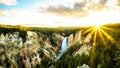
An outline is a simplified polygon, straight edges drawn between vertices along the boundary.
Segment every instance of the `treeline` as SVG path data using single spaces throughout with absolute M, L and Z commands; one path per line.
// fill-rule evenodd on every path
M 26 39 L 27 32 L 28 28 L 26 27 L 22 27 L 18 25 L 17 26 L 5 25 L 0 25 L 0 34 L 3 33 L 4 34 L 11 33 L 11 34 L 15 32 L 19 32 L 19 36 L 23 38 L 23 41 L 27 40 Z
M 7 33 L 12 33 L 16 31 L 21 32 L 19 33 L 23 35 L 19 35 L 25 37 L 26 36 L 26 32 L 29 31 L 41 32 L 42 33 L 47 35 L 51 35 L 52 33 L 56 33 L 60 34 L 64 36 L 69 36 L 72 32 L 74 34 L 80 29 L 82 28 L 80 27 L 57 27 L 53 28 L 47 27 L 26 27 L 18 25 L 14 26 L 10 25 L 2 25 L 1 23 L 0 28 L 0 33 L 6 34 Z

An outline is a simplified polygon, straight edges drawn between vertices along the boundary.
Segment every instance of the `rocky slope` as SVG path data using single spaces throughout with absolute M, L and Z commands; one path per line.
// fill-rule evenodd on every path
M 11 33 L 3 34 L 0 35 L 0 59 L 1 57 L 0 61 L 0 65 L 6 67 L 6 66 L 10 67 L 21 68 L 25 67 L 26 68 L 36 67 L 36 65 L 40 65 L 43 58 L 47 57 L 48 58 L 52 60 L 56 57 L 56 54 L 60 47 L 62 42 L 63 36 L 62 36 L 59 34 L 53 33 L 52 36 L 48 36 L 39 32 L 27 31 L 26 41 L 24 43 L 23 40 L 24 39 L 19 36 L 19 32 L 15 32 Z M 54 45 L 52 44 L 53 42 L 54 44 Z M 7 65 L 10 64 L 9 66 Z
M 82 36 L 81 32 L 82 34 L 82 31 L 78 31 L 77 33 L 76 31 L 76 35 L 75 33 L 74 37 L 72 33 L 68 38 L 68 43 L 69 47 L 76 44 L 77 42 L 79 45 L 83 45 L 73 54 L 75 55 L 80 54 L 81 56 L 84 52 L 86 55 L 89 55 L 89 53 L 92 47 L 92 44 L 90 42 L 92 38 L 92 35 L 90 34 L 89 33 L 86 37 Z
M 52 62 L 56 57 L 57 52 L 59 51 L 62 43 L 62 41 L 64 38 L 63 36 L 57 33 L 53 33 L 50 35 L 48 35 L 44 33 L 44 34 L 40 32 L 28 31 L 27 30 L 27 35 L 25 39 L 26 39 L 25 42 L 22 40 L 24 39 L 19 36 L 19 32 L 15 32 L 11 33 L 3 34 L 0 35 L 0 66 L 6 67 L 21 68 L 33 68 L 43 64 L 44 60 L 45 61 L 47 62 L 47 60 L 45 59 L 49 58 L 49 59 L 48 61 L 50 62 L 48 64 L 52 64 Z M 79 31 L 74 34 L 69 35 L 68 40 L 68 47 L 72 47 L 71 46 L 76 44 L 77 43 L 81 44 L 82 45 L 76 52 L 75 51 L 73 55 L 80 54 L 81 56 L 83 52 L 84 53 L 88 55 L 89 55 L 89 53 L 91 49 L 90 43 L 91 37 L 91 35 L 90 34 L 85 37 L 84 37 L 81 35 L 82 31 Z

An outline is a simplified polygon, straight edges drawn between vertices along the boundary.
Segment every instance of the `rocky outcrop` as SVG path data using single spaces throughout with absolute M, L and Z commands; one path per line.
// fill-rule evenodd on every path
M 91 39 L 92 39 L 91 34 L 88 34 L 83 41 L 83 43 L 79 50 L 77 52 L 76 51 L 74 55 L 80 54 L 81 56 L 84 52 L 84 54 L 89 55 L 90 51 L 92 47 L 90 43 Z
M 82 39 L 81 32 L 83 31 L 79 31 L 74 34 L 76 35 L 71 34 L 68 38 L 68 46 L 74 45 L 74 44 L 78 43 L 82 44 Z
M 8 61 L 9 59 L 8 64 L 9 62 L 13 64 L 12 66 L 14 66 L 16 68 L 22 68 L 24 66 L 26 68 L 30 68 L 34 67 L 33 68 L 37 66 L 35 65 L 40 65 L 41 63 L 42 58 L 45 58 L 46 57 L 53 60 L 53 58 L 54 60 L 56 56 L 57 48 L 58 50 L 62 42 L 63 36 L 59 35 L 61 34 L 54 33 L 50 36 L 43 34 L 39 32 L 27 31 L 26 41 L 24 43 L 23 40 L 24 39 L 19 36 L 19 32 L 8 33 L 4 35 L 5 34 L 1 34 L 0 37 L 0 59 L 1 57 L 0 62 L 0 66 L 7 66 L 3 64 L 5 63 L 3 62 L 7 63 L 8 62 L 5 62 L 7 57 Z M 52 42 L 53 40 L 54 42 L 54 43 Z M 19 66 L 19 67 L 17 66 L 18 64 Z M 57 46 L 54 46 L 55 45 Z
M 77 68 L 90 68 L 88 65 L 84 64 L 81 66 L 77 66 Z
M 56 44 L 57 45 L 59 45 L 62 41 L 64 38 L 64 37 L 59 34 L 55 33 L 53 33 L 52 36 L 52 38 Z M 61 45 L 60 44 L 60 46 L 61 46 Z
M 92 47 L 93 46 L 87 45 L 85 44 L 84 46 L 83 44 L 77 52 L 76 51 L 74 55 L 80 54 L 81 56 L 84 52 L 85 55 L 89 55 L 90 51 Z
M 78 44 L 82 46 L 75 52 L 74 53 L 73 55 L 77 55 L 78 54 L 82 55 L 84 53 L 87 55 L 89 55 L 89 53 L 92 47 L 90 43 L 90 42 L 92 38 L 91 34 L 89 34 L 85 37 L 84 37 L 81 35 L 82 31 L 79 31 L 74 34 L 76 35 L 71 34 L 68 38 L 68 46 L 70 46 L 74 45 L 78 43 Z

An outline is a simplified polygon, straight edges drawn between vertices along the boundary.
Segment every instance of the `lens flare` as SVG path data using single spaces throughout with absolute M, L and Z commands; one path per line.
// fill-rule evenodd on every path
M 114 45 L 120 49 L 120 44 L 111 36 L 106 32 L 105 31 L 105 30 L 109 30 L 113 32 L 114 31 L 110 28 L 103 26 L 95 25 L 97 26 L 94 26 L 83 32 L 83 34 L 89 33 L 93 35 L 93 43 L 96 44 L 97 42 L 98 35 L 100 38 L 98 38 L 102 41 L 103 45 L 105 45 L 106 47 L 107 43 L 108 42 L 105 42 L 106 39 L 110 40 L 113 44 L 116 44 Z

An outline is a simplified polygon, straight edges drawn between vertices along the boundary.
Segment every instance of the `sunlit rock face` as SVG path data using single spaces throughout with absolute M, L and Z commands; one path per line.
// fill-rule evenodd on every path
M 5 44 L 5 38 L 4 34 L 1 34 L 0 37 L 0 44 Z
M 89 55 L 89 53 L 92 47 L 89 45 L 82 45 L 80 48 L 74 55 L 80 54 L 81 56 L 84 52 L 84 54 Z
M 79 31 L 74 34 L 76 35 L 71 34 L 68 38 L 68 46 L 75 45 L 73 44 L 80 43 L 81 44 L 82 43 L 82 39 L 81 34 L 82 31 Z
M 9 33 L 5 35 L 3 34 L 1 34 L 0 39 L 0 45 L 4 46 L 4 48 L 6 48 L 9 56 L 10 55 L 12 54 L 10 53 L 16 54 L 19 50 L 20 47 L 17 45 L 21 44 L 22 47 L 22 44 L 23 46 L 21 37 L 19 37 L 19 32 L 15 32 L 12 34 Z
M 25 47 L 32 47 L 39 46 L 37 34 L 36 33 L 31 31 L 27 31 L 27 35 L 26 40 L 24 44 Z
M 74 37 L 72 33 L 68 38 L 68 44 L 69 46 L 73 45 L 73 43 Z
M 32 68 L 36 67 L 36 66 L 41 64 L 41 60 L 46 57 L 53 60 L 54 58 L 55 60 L 57 50 L 58 50 L 61 45 L 63 39 L 63 35 L 62 37 L 61 35 L 56 33 L 52 33 L 51 35 L 44 34 L 39 32 L 29 31 L 27 31 L 27 35 L 25 39 L 26 39 L 24 43 L 23 40 L 23 38 L 19 36 L 19 32 L 15 32 L 11 33 L 3 34 L 0 35 L 0 65 L 5 66 L 7 65 L 4 65 L 5 59 L 8 58 L 8 62 L 9 60 L 11 64 L 12 62 L 12 66 L 15 66 L 13 67 L 18 68 L 18 64 L 19 66 L 19 68 L 25 67 L 26 68 L 30 68 L 34 67 Z
M 1 34 L 0 37 L 0 59 L 1 57 L 0 61 L 1 65 L 4 65 L 4 68 L 7 67 L 5 64 L 6 63 L 8 62 L 13 63 L 11 65 L 16 68 L 17 68 L 16 57 L 17 59 L 16 55 L 19 53 L 20 49 L 19 45 L 23 46 L 22 42 L 23 43 L 21 36 L 20 38 L 19 36 L 19 32 L 12 32 L 14 33 Z M 6 62 L 6 59 L 8 59 L 8 61 Z
M 85 38 L 83 42 L 83 44 L 88 44 L 91 40 L 92 37 L 91 34 L 88 34 Z
M 73 54 L 75 55 L 80 54 L 81 56 L 84 52 L 86 55 L 89 55 L 89 53 L 92 47 L 90 42 L 92 38 L 91 34 L 88 34 L 88 35 L 84 37 L 81 35 L 82 31 L 79 31 L 74 34 L 76 35 L 71 34 L 68 38 L 68 46 L 75 45 L 76 44 L 80 44 L 82 46 L 77 50 L 78 51 Z
M 79 54 L 82 55 L 83 53 L 87 55 L 89 55 L 90 51 L 92 47 L 90 42 L 92 38 L 91 34 L 89 34 L 83 39 L 83 43 L 79 50 L 73 55 L 75 55 Z
M 41 33 L 31 32 L 33 31 L 28 31 L 27 34 L 26 40 L 27 39 L 25 43 L 24 42 L 24 47 L 26 47 L 30 49 L 34 49 L 35 51 L 39 51 L 39 50 L 43 52 L 45 56 L 50 57 L 48 58 L 54 59 L 56 55 L 55 51 L 56 49 L 57 48 L 53 47 L 50 37 Z M 58 34 L 53 33 L 52 37 L 55 37 L 53 38 L 54 44 L 55 42 L 57 46 L 60 46 L 61 44 L 60 45 L 61 41 L 59 43 L 59 40 L 62 40 L 62 36 Z

